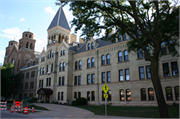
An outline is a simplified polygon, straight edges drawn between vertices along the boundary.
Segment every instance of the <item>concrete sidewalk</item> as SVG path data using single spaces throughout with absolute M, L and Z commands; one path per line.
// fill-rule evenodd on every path
M 41 106 L 46 108 L 50 110 L 51 111 L 45 111 L 41 110 L 41 112 L 31 113 L 28 114 L 31 115 L 32 115 L 40 117 L 40 116 L 50 118 L 131 118 L 129 117 L 125 117 L 113 116 L 109 116 L 93 115 L 95 114 L 87 110 L 75 107 L 68 106 L 64 105 L 53 104 L 43 103 L 34 103 L 34 105 Z

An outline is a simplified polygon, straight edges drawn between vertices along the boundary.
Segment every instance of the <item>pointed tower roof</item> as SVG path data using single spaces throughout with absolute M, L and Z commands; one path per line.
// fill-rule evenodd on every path
M 70 31 L 70 28 L 67 20 L 62 7 L 61 5 L 57 12 L 55 16 L 52 21 L 47 30 L 48 30 L 56 26 L 60 26 Z

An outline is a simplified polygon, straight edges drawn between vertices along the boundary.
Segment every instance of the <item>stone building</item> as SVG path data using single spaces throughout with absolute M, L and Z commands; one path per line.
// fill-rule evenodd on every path
M 116 39 L 116 43 L 112 43 L 109 41 L 104 41 L 100 39 L 91 39 L 85 42 L 81 39 L 77 43 L 76 36 L 72 35 L 70 42 L 68 45 L 69 39 L 70 29 L 64 13 L 62 8 L 60 7 L 50 25 L 47 30 L 48 34 L 47 45 L 47 49 L 42 51 L 39 58 L 38 70 L 37 85 L 36 89 L 37 93 L 38 101 L 42 101 L 47 103 L 51 103 L 55 101 L 63 103 L 69 103 L 73 100 L 79 97 L 83 97 L 87 98 L 89 104 L 95 105 L 98 104 L 104 104 L 105 102 L 103 95 L 104 94 L 102 88 L 105 83 L 109 86 L 108 97 L 108 103 L 114 105 L 129 105 L 138 106 L 142 105 L 147 106 L 156 106 L 157 104 L 156 98 L 151 79 L 149 68 L 150 62 L 144 60 L 143 56 L 140 51 L 128 53 L 126 44 L 131 38 L 125 34 Z M 174 101 L 178 103 L 179 99 L 179 62 L 178 57 L 172 57 L 173 48 L 169 49 L 162 44 L 162 50 L 161 57 L 159 61 L 159 74 L 161 81 L 164 96 L 167 104 L 172 104 Z
M 7 48 L 6 46 L 6 51 L 4 59 L 4 64 L 9 63 L 9 64 L 14 63 L 15 67 L 14 68 L 14 74 L 16 74 L 20 73 L 20 69 L 24 67 L 29 59 L 32 59 L 38 54 L 40 53 L 36 51 L 34 51 L 35 47 L 35 44 L 36 40 L 34 38 L 34 34 L 28 31 L 25 32 L 23 32 L 22 37 L 19 41 L 19 44 L 17 41 L 13 40 L 9 42 L 9 46 Z M 19 85 L 17 85 L 14 91 L 17 93 L 12 97 L 17 99 L 19 97 L 18 94 L 19 89 Z

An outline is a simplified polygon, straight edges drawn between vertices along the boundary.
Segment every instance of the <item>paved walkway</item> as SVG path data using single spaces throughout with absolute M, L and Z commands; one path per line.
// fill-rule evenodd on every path
M 129 118 L 127 117 L 110 116 L 106 116 L 94 115 L 95 114 L 87 110 L 79 108 L 68 106 L 55 104 L 39 103 L 34 103 L 35 105 L 44 107 L 50 110 L 51 111 L 44 111 L 33 113 L 28 113 L 31 115 L 35 115 L 33 116 L 37 115 L 35 116 L 39 117 L 43 116 L 41 117 L 54 118 Z

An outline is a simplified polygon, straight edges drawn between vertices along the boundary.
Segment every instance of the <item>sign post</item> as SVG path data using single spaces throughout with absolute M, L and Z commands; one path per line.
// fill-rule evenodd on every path
M 104 93 L 105 103 L 105 116 L 107 116 L 107 102 L 108 94 L 107 93 L 109 89 L 107 85 L 105 83 L 104 86 L 102 88 L 105 94 Z

